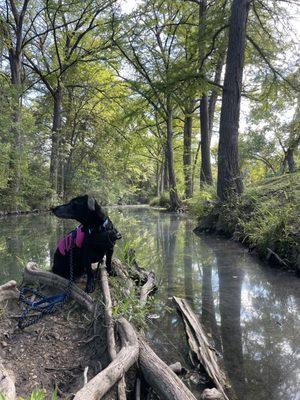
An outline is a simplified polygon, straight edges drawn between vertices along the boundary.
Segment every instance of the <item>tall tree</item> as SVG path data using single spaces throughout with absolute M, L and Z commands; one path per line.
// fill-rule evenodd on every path
M 240 194 L 243 189 L 242 180 L 239 167 L 238 148 L 239 123 L 242 83 L 244 64 L 244 55 L 246 36 L 246 31 L 250 0 L 233 0 L 231 8 L 231 13 L 229 30 L 228 47 L 222 99 L 222 103 L 220 125 L 220 135 L 218 153 L 218 174 L 217 191 L 218 197 L 222 200 L 228 200 L 234 194 Z
M 128 33 L 122 33 L 122 40 L 118 40 L 116 36 L 114 42 L 131 67 L 133 67 L 136 73 L 135 80 L 131 78 L 125 78 L 130 84 L 133 90 L 146 99 L 155 112 L 158 113 L 165 124 L 165 153 L 167 165 L 170 201 L 170 209 L 177 210 L 180 206 L 180 201 L 177 188 L 177 182 L 174 159 L 174 115 L 176 104 L 174 95 L 176 88 L 176 80 L 174 77 L 174 67 L 179 56 L 176 52 L 176 34 L 181 21 L 183 17 L 181 11 L 181 4 L 162 3 L 155 0 L 149 0 L 130 16 L 130 21 L 127 28 Z M 139 23 L 143 19 L 143 24 Z
M 200 179 L 200 185 L 206 184 L 210 185 L 213 183 L 211 167 L 210 152 L 210 148 L 211 138 L 209 128 L 209 119 L 208 96 L 205 90 L 200 100 L 200 122 L 201 144 L 201 156 Z M 206 37 L 206 18 L 207 4 L 206 0 L 201 0 L 199 3 L 199 74 L 201 73 L 204 66 L 205 49 Z
M 21 101 L 23 92 L 22 83 L 23 83 L 22 68 L 25 32 L 24 22 L 28 7 L 29 0 L 24 0 L 20 2 L 13 0 L 6 0 L 0 11 L 0 18 L 3 25 L 4 37 L 4 42 L 6 44 L 10 69 L 10 76 L 12 87 L 12 94 L 14 98 L 14 103 L 12 113 L 12 122 L 11 127 L 12 141 L 13 145 L 10 153 L 11 177 L 9 180 L 9 187 L 12 192 L 14 208 L 18 209 L 20 202 L 19 196 L 21 179 L 21 169 L 22 137 L 21 120 L 22 116 L 21 107 Z
M 46 0 L 43 9 L 33 17 L 30 28 L 33 33 L 33 38 L 30 44 L 30 51 L 25 52 L 26 61 L 24 64 L 34 73 L 50 94 L 53 100 L 53 115 L 51 141 L 50 170 L 50 183 L 55 192 L 63 197 L 63 167 L 62 156 L 59 152 L 61 142 L 62 116 L 62 107 L 68 76 L 77 64 L 92 62 L 103 59 L 103 51 L 110 48 L 110 35 L 96 30 L 103 24 L 109 13 L 114 0 L 103 0 L 82 2 L 82 8 L 77 4 L 75 8 L 72 1 L 54 3 Z

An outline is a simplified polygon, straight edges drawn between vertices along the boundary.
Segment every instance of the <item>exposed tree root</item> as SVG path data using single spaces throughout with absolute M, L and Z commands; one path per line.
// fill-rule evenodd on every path
M 9 371 L 0 363 L 0 394 L 4 395 L 5 400 L 15 400 L 16 398 L 15 382 L 15 378 L 13 372 Z
M 68 280 L 57 275 L 51 272 L 38 269 L 36 263 L 32 262 L 29 262 L 23 272 L 23 278 L 25 282 L 32 283 L 39 283 L 44 284 L 52 288 L 64 291 L 68 288 L 69 282 Z M 77 286 L 74 283 L 71 288 L 70 295 L 73 299 L 93 314 L 95 313 L 95 308 L 97 305 L 91 297 Z
M 122 317 L 118 319 L 116 324 L 118 333 L 121 340 L 121 349 L 117 354 L 114 333 L 114 327 L 112 315 L 112 303 L 106 270 L 103 266 L 100 270 L 101 284 L 105 306 L 105 318 L 107 329 L 107 336 L 108 350 L 112 361 L 108 366 L 83 386 L 75 395 L 74 400 L 100 400 L 116 383 L 122 389 L 118 391 L 121 400 L 126 399 L 125 387 L 122 381 L 127 370 L 137 361 L 145 380 L 163 400 L 195 400 L 194 396 L 178 377 L 175 372 L 160 359 L 141 336 L 138 337 L 134 328 L 129 322 Z M 28 282 L 45 284 L 63 291 L 68 287 L 68 281 L 50 272 L 38 270 L 36 263 L 29 263 L 24 271 L 24 280 Z M 153 272 L 147 272 L 139 268 L 135 268 L 139 277 L 139 284 L 143 283 L 139 296 L 141 306 L 145 306 L 149 294 L 156 289 L 156 280 Z M 96 304 L 90 296 L 73 284 L 71 292 L 71 297 L 95 316 Z M 119 260 L 114 260 L 115 271 L 126 281 L 125 295 L 128 287 L 134 284 L 125 268 Z M 10 290 L 16 285 L 11 283 L 3 290 Z M 140 399 L 140 384 L 136 393 L 136 398 Z M 181 366 L 174 365 L 174 368 L 177 372 L 181 370 Z M 10 386 L 14 391 L 14 383 Z M 14 396 L 8 399 L 15 400 Z
M 144 378 L 148 383 L 162 399 L 171 400 L 197 400 L 191 392 L 172 370 L 163 362 L 143 339 L 139 338 L 140 349 L 139 358 L 139 362 Z
M 113 361 L 102 371 L 93 378 L 79 391 L 75 394 L 74 400 L 100 400 L 114 385 L 117 382 L 123 377 L 125 372 L 136 362 L 139 351 L 139 346 L 135 332 L 130 323 L 123 318 L 119 318 L 117 325 L 118 331 L 121 338 L 122 348 Z
M 103 296 L 104 301 L 105 305 L 105 320 L 107 331 L 107 342 L 109 355 L 111 360 L 115 360 L 117 356 L 115 339 L 114 330 L 114 323 L 112 315 L 112 303 L 108 281 L 108 275 L 105 266 L 101 264 L 100 269 L 100 277 Z M 118 384 L 118 396 L 119 400 L 126 400 L 125 381 L 123 376 L 121 380 Z
M 15 377 L 12 371 L 7 370 L 4 366 L 0 359 L 0 393 L 4 396 L 6 400 L 15 400 L 16 398 L 15 381 Z M 19 296 L 19 292 L 17 288 L 17 283 L 12 280 L 0 286 L 0 302 L 11 299 L 17 299 Z
M 17 299 L 19 296 L 19 290 L 18 290 L 16 281 L 12 280 L 0 286 L 0 302 L 10 299 Z

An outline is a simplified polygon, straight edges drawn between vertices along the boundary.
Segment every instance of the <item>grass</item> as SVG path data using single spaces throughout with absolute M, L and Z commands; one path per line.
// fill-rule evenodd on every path
M 167 192 L 165 192 L 160 195 L 162 196 L 152 198 L 149 203 L 150 206 L 153 207 L 158 207 L 169 208 L 170 204 L 169 195 Z
M 57 390 L 55 389 L 53 393 L 52 393 L 50 398 L 45 391 L 40 389 L 34 389 L 30 396 L 26 399 L 22 397 L 18 397 L 18 400 L 45 400 L 49 399 L 52 400 L 56 400 L 58 399 L 57 394 Z M 0 395 L 0 400 L 6 400 L 6 398 L 1 392 Z
M 203 225 L 207 230 L 232 236 L 236 239 L 246 244 L 251 248 L 255 248 L 260 256 L 265 257 L 268 252 L 268 247 L 272 250 L 288 265 L 293 268 L 296 268 L 298 262 L 300 251 L 300 229 L 299 225 L 300 207 L 300 173 L 288 174 L 263 180 L 255 184 L 255 186 L 246 186 L 243 195 L 231 202 L 225 204 L 218 203 L 214 206 L 211 202 L 208 207 L 201 199 L 193 209 L 200 218 L 200 225 Z

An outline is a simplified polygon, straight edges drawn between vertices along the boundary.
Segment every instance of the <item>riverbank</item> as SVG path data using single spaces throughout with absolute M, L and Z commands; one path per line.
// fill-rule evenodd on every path
M 195 230 L 196 234 L 203 232 L 221 234 L 241 242 L 247 246 L 250 252 L 256 252 L 260 258 L 267 260 L 271 265 L 294 271 L 300 276 L 300 232 L 299 221 L 300 199 L 300 173 L 288 175 L 266 179 L 246 188 L 242 196 L 231 203 L 227 204 L 210 201 L 204 201 L 193 210 L 200 214 L 199 224 Z

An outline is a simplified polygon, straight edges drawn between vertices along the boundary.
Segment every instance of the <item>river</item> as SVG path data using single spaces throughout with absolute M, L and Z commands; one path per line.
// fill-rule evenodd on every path
M 300 400 L 300 368 L 299 364 L 300 326 L 300 280 L 286 272 L 270 268 L 248 253 L 246 249 L 232 241 L 212 236 L 197 236 L 191 232 L 196 223 L 186 216 L 161 212 L 144 207 L 118 207 L 109 209 L 109 215 L 124 237 L 116 246 L 116 253 L 121 257 L 130 246 L 136 250 L 136 257 L 140 265 L 155 271 L 159 279 L 160 284 L 153 307 L 153 313 L 159 318 L 151 320 L 147 335 L 153 346 L 168 364 L 179 360 L 188 367 L 188 351 L 182 323 L 171 301 L 173 295 L 186 298 L 202 321 L 208 335 L 222 355 L 225 368 L 235 392 L 240 400 Z M 59 237 L 76 225 L 70 221 L 59 221 L 54 217 L 45 214 L 38 215 L 2 218 L 0 230 L 0 279 L 1 283 L 11 279 L 21 279 L 21 270 L 28 260 L 34 260 L 43 268 L 48 268 Z

